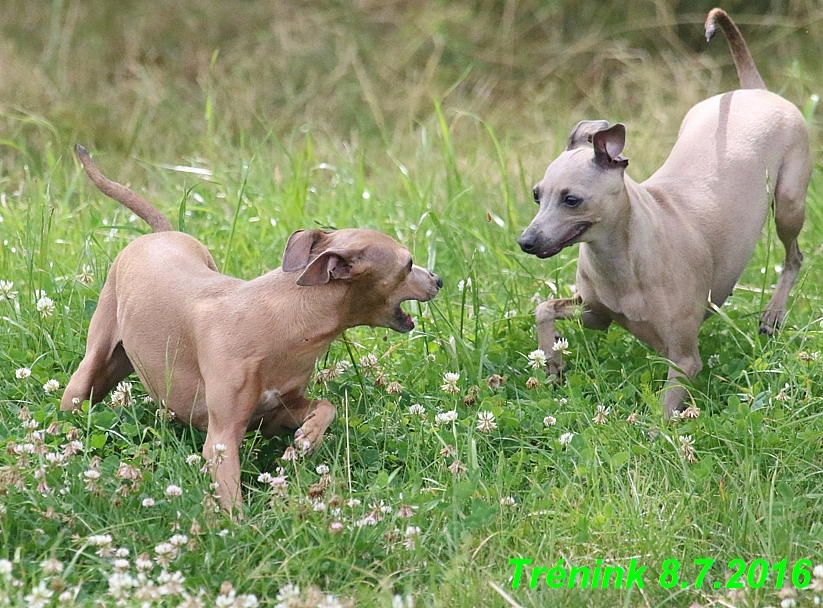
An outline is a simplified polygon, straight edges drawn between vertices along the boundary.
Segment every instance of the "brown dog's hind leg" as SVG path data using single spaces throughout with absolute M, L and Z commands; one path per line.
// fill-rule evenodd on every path
M 116 304 L 112 286 L 107 282 L 100 294 L 98 305 L 90 324 L 85 355 L 78 368 L 72 376 L 63 394 L 61 401 L 61 410 L 77 409 L 85 400 L 91 399 L 95 403 L 102 401 L 113 388 L 132 373 L 134 369 L 121 343 L 117 337 Z
M 797 145 L 794 149 L 792 155 L 784 161 L 784 165 L 781 169 L 775 190 L 774 210 L 776 231 L 785 248 L 786 254 L 782 270 L 773 295 L 761 317 L 760 332 L 771 335 L 782 323 L 787 310 L 787 303 L 790 292 L 797 279 L 803 258 L 798 245 L 797 238 L 803 226 L 805 215 L 805 201 L 811 165 L 806 146 Z

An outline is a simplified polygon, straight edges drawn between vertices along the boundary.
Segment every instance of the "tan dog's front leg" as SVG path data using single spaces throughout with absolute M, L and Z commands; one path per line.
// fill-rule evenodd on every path
M 295 446 L 304 451 L 312 449 L 319 445 L 326 430 L 336 416 L 336 407 L 327 400 L 310 400 L 301 396 L 286 403 L 265 418 L 261 427 L 261 431 L 265 436 L 270 437 L 280 432 L 282 428 L 295 429 Z
M 535 312 L 538 340 L 538 348 L 543 351 L 547 358 L 546 373 L 550 375 L 555 375 L 555 382 L 561 382 L 566 368 L 562 351 L 553 349 L 559 337 L 555 328 L 555 320 L 572 318 L 574 314 L 571 308 L 583 305 L 583 300 L 579 294 L 571 298 L 548 300 L 540 304 Z M 610 325 L 611 320 L 584 307 L 581 317 L 584 327 L 589 329 L 604 330 Z
M 666 419 L 671 418 L 675 413 L 684 409 L 684 402 L 688 394 L 680 379 L 685 378 L 693 379 L 701 371 L 702 367 L 696 336 L 695 336 L 693 347 L 683 354 L 670 354 L 668 358 L 676 367 L 669 368 L 663 396 L 663 412 Z

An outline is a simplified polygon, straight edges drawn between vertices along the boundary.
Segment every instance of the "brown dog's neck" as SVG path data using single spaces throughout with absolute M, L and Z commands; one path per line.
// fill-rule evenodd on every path
M 285 318 L 289 319 L 291 332 L 302 341 L 319 342 L 328 345 L 343 331 L 352 325 L 346 322 L 349 316 L 347 302 L 348 286 L 341 281 L 332 281 L 326 284 L 308 287 L 303 287 L 296 284 L 299 273 L 286 273 L 278 268 L 246 284 L 245 289 L 253 291 L 253 297 L 264 306 L 272 317 Z

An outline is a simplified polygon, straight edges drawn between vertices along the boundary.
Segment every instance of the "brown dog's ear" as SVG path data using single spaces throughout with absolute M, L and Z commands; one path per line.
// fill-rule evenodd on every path
M 305 270 L 295 283 L 300 286 L 314 286 L 328 283 L 332 279 L 349 279 L 359 272 L 354 267 L 350 253 L 341 251 L 327 250 L 318 256 L 307 266 Z
M 569 151 L 588 144 L 592 142 L 592 136 L 598 132 L 609 128 L 609 123 L 604 120 L 585 120 L 578 123 L 572 131 L 569 138 L 566 150 Z
M 599 165 L 605 168 L 625 168 L 628 164 L 628 160 L 620 155 L 624 148 L 626 135 L 625 127 L 622 123 L 618 123 L 610 128 L 596 132 L 592 138 L 595 155 L 595 162 Z
M 284 253 L 281 267 L 284 272 L 293 272 L 307 268 L 312 247 L 327 233 L 319 230 L 297 230 L 289 238 Z

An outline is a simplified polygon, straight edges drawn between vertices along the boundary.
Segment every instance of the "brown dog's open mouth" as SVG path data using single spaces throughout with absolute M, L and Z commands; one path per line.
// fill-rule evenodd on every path
M 591 222 L 582 222 L 573 227 L 557 244 L 546 250 L 536 254 L 539 258 L 543 259 L 551 257 L 559 253 L 562 249 L 575 243 L 578 238 L 592 225 Z
M 405 333 L 409 332 L 416 327 L 415 326 L 414 322 L 409 314 L 402 310 L 402 309 L 399 303 L 394 310 L 394 320 L 393 329 L 400 332 Z

